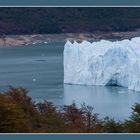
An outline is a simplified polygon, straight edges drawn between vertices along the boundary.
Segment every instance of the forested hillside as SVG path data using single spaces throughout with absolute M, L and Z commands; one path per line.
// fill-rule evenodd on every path
M 134 30 L 140 27 L 140 8 L 106 8 L 94 8 L 96 7 L 88 8 L 85 7 L 81 8 L 67 8 L 53 8 L 49 7 L 43 8 L 29 8 L 31 7 L 17 8 L 11 7 L 7 8 L 1 7 L 0 10 L 0 34 L 24 34 L 45 33 L 69 33 L 67 32 L 76 33 L 83 33 L 101 31 L 129 31 Z

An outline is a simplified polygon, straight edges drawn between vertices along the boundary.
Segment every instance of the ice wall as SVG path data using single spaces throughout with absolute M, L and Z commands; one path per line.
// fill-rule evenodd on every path
M 96 42 L 91 43 L 87 41 L 84 41 L 81 43 L 74 42 L 74 43 L 67 41 L 64 48 L 64 83 L 68 84 L 89 85 L 104 85 L 102 86 L 111 85 L 116 85 L 126 87 L 131 90 L 140 91 L 140 37 L 139 37 L 129 40 L 115 41 L 113 42 L 105 40 L 103 40 Z

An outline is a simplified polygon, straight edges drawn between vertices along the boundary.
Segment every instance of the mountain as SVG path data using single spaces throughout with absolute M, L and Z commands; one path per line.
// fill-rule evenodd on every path
M 0 7 L 0 34 L 34 34 L 39 33 L 43 34 L 48 33 L 54 34 L 55 33 L 88 33 L 102 31 L 107 31 L 105 32 L 114 31 L 131 31 L 140 28 L 140 7 L 134 8 L 115 7 L 117 8 L 109 7 L 72 7 L 40 7 L 42 8 L 36 7 Z

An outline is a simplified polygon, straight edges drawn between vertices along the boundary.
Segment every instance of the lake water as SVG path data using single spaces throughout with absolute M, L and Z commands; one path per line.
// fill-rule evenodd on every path
M 42 44 L 30 45 L 22 47 L 14 47 L 0 48 L 0 90 L 3 91 L 7 90 L 10 85 L 17 87 L 21 86 L 26 88 L 29 90 L 29 94 L 35 101 L 39 101 L 46 100 L 53 102 L 55 105 L 59 105 L 70 104 L 74 101 L 79 105 L 84 102 L 88 105 L 94 106 L 95 112 L 100 114 L 99 117 L 103 117 L 107 116 L 115 118 L 117 120 L 121 120 L 125 119 L 129 117 L 131 113 L 131 107 L 136 103 L 140 103 L 140 93 L 134 92 L 122 87 L 114 87 L 92 86 L 87 86 L 67 85 L 63 85 L 63 49 L 64 43 L 52 43 L 50 44 Z

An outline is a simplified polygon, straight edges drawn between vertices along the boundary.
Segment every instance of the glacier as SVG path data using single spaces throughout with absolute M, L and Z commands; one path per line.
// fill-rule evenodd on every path
M 115 41 L 101 40 L 96 42 L 92 42 L 84 41 L 80 43 L 67 41 L 64 47 L 63 57 L 64 73 L 64 83 L 67 84 L 89 85 L 115 86 L 121 86 L 126 87 L 131 90 L 138 91 L 140 91 L 140 37 L 136 37 L 129 40 L 127 39 L 119 41 Z

